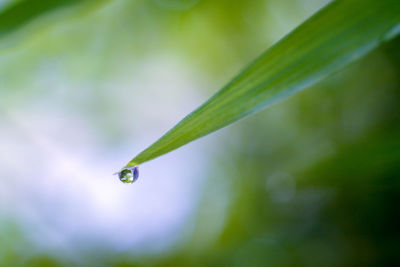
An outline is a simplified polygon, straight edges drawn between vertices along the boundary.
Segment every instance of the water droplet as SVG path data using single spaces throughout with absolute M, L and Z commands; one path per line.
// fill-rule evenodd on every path
M 129 168 L 125 168 L 121 171 L 116 173 L 119 177 L 120 181 L 124 183 L 132 183 L 136 181 L 138 179 L 139 175 L 139 171 L 138 167 L 131 167 Z

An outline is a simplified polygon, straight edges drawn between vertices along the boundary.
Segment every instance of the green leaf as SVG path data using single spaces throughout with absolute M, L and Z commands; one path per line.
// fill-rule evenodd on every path
M 290 96 L 320 81 L 360 58 L 379 46 L 384 41 L 396 36 L 400 30 L 400 0 L 343 0 L 332 2 L 298 27 L 268 50 L 212 97 L 197 109 L 186 117 L 162 137 L 128 163 L 126 167 L 135 166 L 160 156 L 258 111 Z

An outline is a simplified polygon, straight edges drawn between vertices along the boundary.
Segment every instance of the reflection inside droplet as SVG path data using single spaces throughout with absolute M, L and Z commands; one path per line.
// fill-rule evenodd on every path
M 117 174 L 118 174 L 120 181 L 124 183 L 131 183 L 135 182 L 138 178 L 139 176 L 139 172 L 138 167 L 132 167 L 130 168 L 126 168 L 124 169 L 120 172 L 114 173 Z

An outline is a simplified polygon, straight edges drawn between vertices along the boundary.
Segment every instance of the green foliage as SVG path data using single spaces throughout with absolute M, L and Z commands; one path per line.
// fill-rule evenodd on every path
M 85 1 L 81 0 L 47 0 L 37 1 L 23 0 L 7 8 L 0 13 L 0 36 L 3 36 L 16 30 L 30 22 L 34 19 L 40 16 L 63 7 L 69 6 Z
M 290 96 L 320 81 L 370 52 L 377 47 L 384 41 L 394 37 L 398 33 L 400 20 L 400 2 L 395 0 L 376 1 L 372 0 L 347 0 L 333 2 L 306 21 L 262 55 L 223 88 L 197 109 L 186 117 L 157 141 L 130 161 L 127 166 L 135 166 L 167 153 L 194 140 L 228 125 Z
M 10 5 L 0 12 L 0 40 L 2 40 L 9 35 L 10 35 L 31 24 L 38 19 L 45 16 L 64 9 L 75 7 L 83 7 L 83 10 L 91 9 L 109 1 L 110 0 L 100 0 L 96 1 L 92 0 L 44 0 L 38 1 L 22 0 Z M 45 28 L 54 24 L 52 20 L 52 23 L 47 23 L 36 25 L 38 29 L 42 30 Z M 26 38 L 27 34 L 24 34 L 23 37 Z

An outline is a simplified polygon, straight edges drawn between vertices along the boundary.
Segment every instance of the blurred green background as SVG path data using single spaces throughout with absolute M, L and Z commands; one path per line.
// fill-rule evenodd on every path
M 317 0 L 254 0 L 250 1 L 206 0 L 104 0 L 4 1 L 0 2 L 0 266 L 396 266 L 400 263 L 398 250 L 400 201 L 400 38 L 392 40 L 363 59 L 319 84 L 281 103 L 160 158 L 140 166 L 141 176 L 134 185 L 124 185 L 112 174 L 220 88 L 257 56 L 329 1 Z

